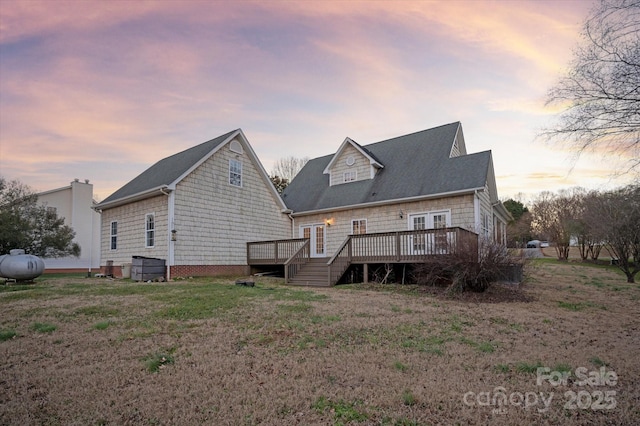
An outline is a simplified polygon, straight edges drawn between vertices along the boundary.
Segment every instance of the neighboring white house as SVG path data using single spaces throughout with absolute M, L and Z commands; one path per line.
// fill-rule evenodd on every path
M 39 203 L 50 209 L 54 209 L 59 218 L 64 218 L 65 224 L 71 227 L 75 232 L 74 241 L 81 247 L 81 253 L 79 257 L 48 258 L 44 259 L 46 272 L 74 272 L 95 270 L 100 268 L 100 215 L 92 208 L 95 204 L 93 197 L 93 186 L 87 179 L 83 182 L 76 179 L 67 186 L 43 192 L 37 194 Z

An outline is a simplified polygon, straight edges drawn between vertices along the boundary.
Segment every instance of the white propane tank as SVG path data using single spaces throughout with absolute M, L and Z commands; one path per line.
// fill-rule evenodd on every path
M 45 265 L 43 260 L 37 256 L 28 254 L 25 254 L 25 251 L 21 249 L 12 249 L 9 254 L 0 256 L 0 277 L 24 281 L 32 280 L 41 275 L 44 271 Z

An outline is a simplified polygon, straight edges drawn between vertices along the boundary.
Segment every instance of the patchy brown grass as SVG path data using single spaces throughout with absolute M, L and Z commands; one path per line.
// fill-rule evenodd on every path
M 621 275 L 607 268 L 540 261 L 522 288 L 495 286 L 488 292 L 451 299 L 440 293 L 410 286 L 345 286 L 328 289 L 290 289 L 273 279 L 260 279 L 255 288 L 239 288 L 230 280 L 145 284 L 90 279 L 46 278 L 32 286 L 0 287 L 0 354 L 0 424 L 207 424 L 228 425 L 251 424 L 281 425 L 370 424 L 397 425 L 438 424 L 637 424 L 640 420 L 639 367 L 635 357 L 640 351 L 639 285 L 629 285 Z M 613 369 L 619 378 L 615 385 L 581 386 L 575 376 L 559 386 L 535 383 L 537 366 L 549 367 L 551 371 Z M 596 401 L 600 392 L 614 392 L 614 409 L 564 408 L 573 393 L 581 395 L 580 406 L 587 407 L 587 397 Z M 512 404 L 478 405 L 502 392 L 518 403 L 520 396 L 538 404 L 525 407 Z M 33 324 L 54 325 L 54 330 L 42 332 Z M 553 395 L 547 411 L 539 393 L 546 399 Z

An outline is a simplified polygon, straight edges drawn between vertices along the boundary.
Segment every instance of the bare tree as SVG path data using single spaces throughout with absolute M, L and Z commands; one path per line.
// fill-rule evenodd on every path
M 588 16 L 582 30 L 583 43 L 575 50 L 569 72 L 549 91 L 546 104 L 568 105 L 555 124 L 540 134 L 547 139 L 570 144 L 579 154 L 588 149 L 600 149 L 612 155 L 624 155 L 630 158 L 630 170 L 640 171 L 640 0 L 601 0 Z
M 598 213 L 598 208 L 601 201 L 601 194 L 595 190 L 577 195 L 577 206 L 578 216 L 575 221 L 573 232 L 577 243 L 581 258 L 584 261 L 588 260 L 597 261 L 605 240 L 605 234 L 602 219 Z
M 559 260 L 567 260 L 569 255 L 571 239 L 576 227 L 576 219 L 579 213 L 578 194 L 582 191 L 579 189 L 568 190 L 564 190 L 557 194 L 549 192 L 542 192 L 533 203 L 532 210 L 532 228 L 536 233 L 548 237 L 552 242 L 554 246 Z
M 277 177 L 290 183 L 293 179 L 309 160 L 308 157 L 299 158 L 291 156 L 287 156 L 289 157 L 284 157 L 277 160 L 272 169 L 271 174 L 272 178 Z
M 280 177 L 277 175 L 270 177 L 271 181 L 275 188 L 278 193 L 281 194 L 288 185 L 289 181 Z
M 598 233 L 604 237 L 605 248 L 616 262 L 616 264 L 625 274 L 629 283 L 635 283 L 634 277 L 640 270 L 640 184 L 634 184 L 616 191 L 612 191 L 601 194 L 590 206 L 593 216 L 598 218 L 597 223 L 599 227 Z

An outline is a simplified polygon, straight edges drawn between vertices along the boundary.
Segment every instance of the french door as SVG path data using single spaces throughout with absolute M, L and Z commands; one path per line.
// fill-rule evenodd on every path
M 448 239 L 446 231 L 430 233 L 415 235 L 410 238 L 410 250 L 413 255 L 435 254 L 442 254 L 448 252 Z M 450 213 L 447 211 L 441 211 L 410 215 L 410 227 L 412 230 L 441 229 L 450 226 Z
M 326 241 L 325 224 L 315 224 L 313 225 L 304 225 L 300 227 L 300 237 L 310 239 L 310 257 L 326 257 Z

